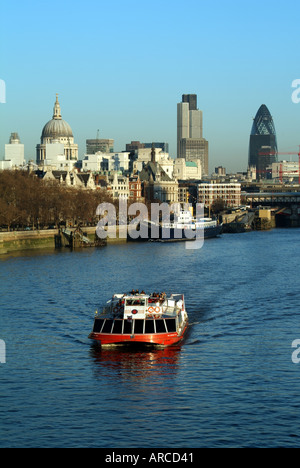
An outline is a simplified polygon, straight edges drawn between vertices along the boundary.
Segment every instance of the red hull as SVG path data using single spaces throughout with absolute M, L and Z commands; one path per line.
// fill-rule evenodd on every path
M 137 344 L 144 345 L 161 346 L 165 347 L 174 345 L 178 343 L 182 340 L 187 329 L 187 324 L 180 336 L 176 332 L 172 333 L 162 333 L 146 334 L 126 335 L 95 333 L 91 333 L 89 336 L 90 339 L 94 340 L 103 346 L 108 345 L 120 345 Z

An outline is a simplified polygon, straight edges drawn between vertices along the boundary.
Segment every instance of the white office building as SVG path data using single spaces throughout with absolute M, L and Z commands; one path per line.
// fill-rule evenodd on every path
M 82 170 L 85 172 L 109 172 L 118 171 L 125 172 L 129 170 L 129 152 L 108 153 L 96 152 L 98 153 L 86 155 L 82 163 Z
M 299 161 L 279 161 L 281 162 L 276 162 L 271 164 L 270 168 L 272 172 L 272 179 L 288 180 L 292 181 L 295 180 L 299 181 Z
M 216 200 L 223 200 L 225 206 L 230 207 L 236 207 L 241 205 L 241 184 L 237 183 L 225 183 L 221 184 L 213 183 L 208 184 L 204 183 L 198 185 L 198 203 L 203 203 L 207 207 L 211 207 Z
M 5 144 L 5 155 L 4 160 L 0 161 L 0 169 L 10 169 L 23 167 L 26 163 L 24 155 L 24 145 L 20 141 L 18 133 L 12 133 L 10 137 L 9 144 Z
M 179 180 L 200 180 L 202 177 L 202 165 L 200 160 L 198 159 L 194 161 L 187 161 L 186 159 L 182 158 L 177 158 L 174 162 L 174 177 Z

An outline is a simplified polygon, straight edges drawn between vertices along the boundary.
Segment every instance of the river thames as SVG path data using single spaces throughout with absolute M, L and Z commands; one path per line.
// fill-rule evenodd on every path
M 0 338 L 6 345 L 6 362 L 0 364 L 1 387 L 0 410 L 0 447 L 82 447 L 121 448 L 281 447 L 298 447 L 300 443 L 300 365 L 292 362 L 292 343 L 300 337 L 300 229 L 277 230 L 230 235 L 206 241 L 202 250 L 186 250 L 185 243 L 166 244 L 158 243 L 111 245 L 104 248 L 75 251 L 41 251 L 0 257 Z M 191 325 L 183 345 L 163 350 L 134 351 L 96 348 L 87 337 L 92 330 L 94 311 L 114 293 L 126 292 L 132 289 L 184 293 Z

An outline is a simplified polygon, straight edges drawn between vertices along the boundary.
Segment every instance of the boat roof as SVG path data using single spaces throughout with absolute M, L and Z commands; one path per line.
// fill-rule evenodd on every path
M 118 294 L 114 294 L 113 297 L 113 299 L 120 299 L 120 298 L 124 299 L 128 298 L 132 299 L 133 297 L 142 299 L 143 298 L 151 298 L 155 297 L 159 298 L 162 294 L 163 296 L 164 294 L 165 298 L 178 297 L 178 296 L 182 297 L 183 295 L 178 293 L 176 294 L 168 294 L 164 292 L 160 293 L 154 293 L 150 294 L 144 293 L 138 293 L 140 292 L 135 293 L 131 292 L 133 293 Z

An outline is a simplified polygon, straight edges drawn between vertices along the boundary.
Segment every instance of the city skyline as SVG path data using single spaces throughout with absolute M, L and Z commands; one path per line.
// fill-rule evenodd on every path
M 279 152 L 297 151 L 300 143 L 300 104 L 292 103 L 293 81 L 300 78 L 297 44 L 297 19 L 300 8 L 296 2 L 252 2 L 248 6 L 235 1 L 210 3 L 188 0 L 184 8 L 177 2 L 159 2 L 155 0 L 148 6 L 134 0 L 127 2 L 113 1 L 108 4 L 89 0 L 84 3 L 66 1 L 62 4 L 55 0 L 50 12 L 45 4 L 33 1 L 2 5 L 3 25 L 0 32 L 1 78 L 6 83 L 6 104 L 0 104 L 1 131 L 0 136 L 0 159 L 12 132 L 17 132 L 25 148 L 25 158 L 35 159 L 35 149 L 40 140 L 43 124 L 48 121 L 54 98 L 57 92 L 64 110 L 64 119 L 71 124 L 79 149 L 79 160 L 84 156 L 86 139 L 95 139 L 99 128 L 101 139 L 115 139 L 115 151 L 125 151 L 126 144 L 134 140 L 145 141 L 164 141 L 169 143 L 171 157 L 176 158 L 177 128 L 176 106 L 183 94 L 198 94 L 198 106 L 205 116 L 203 132 L 209 143 L 210 173 L 215 166 L 224 165 L 228 171 L 245 171 L 248 163 L 249 136 L 256 111 L 264 102 L 271 111 L 276 125 Z M 272 36 L 272 48 L 261 47 L 261 35 Z

